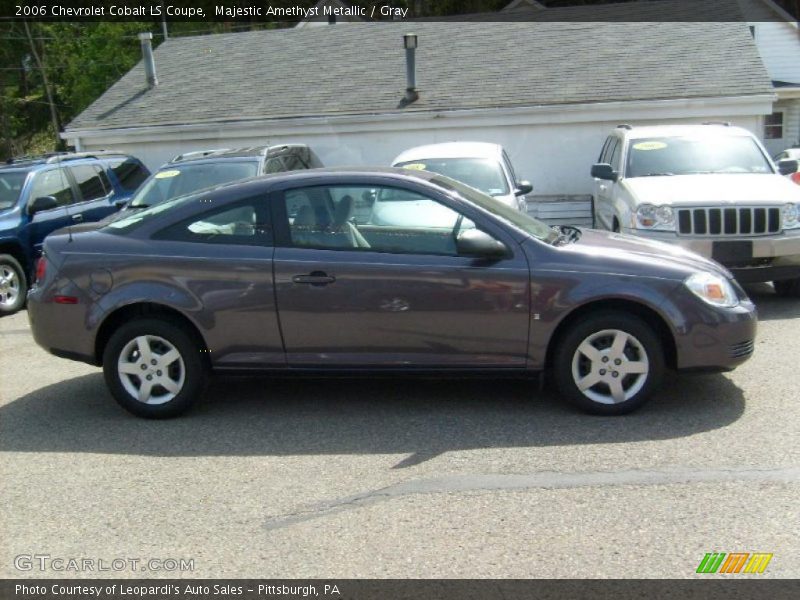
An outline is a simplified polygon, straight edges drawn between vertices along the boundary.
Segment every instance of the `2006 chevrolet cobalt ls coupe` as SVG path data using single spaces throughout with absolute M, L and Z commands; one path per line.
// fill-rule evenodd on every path
M 434 173 L 396 169 L 325 169 L 263 177 L 170 200 L 94 231 L 58 233 L 47 238 L 29 301 L 29 316 L 36 341 L 53 354 L 103 366 L 106 382 L 119 404 L 143 417 L 170 417 L 185 411 L 200 395 L 210 371 L 243 370 L 282 372 L 381 371 L 485 374 L 551 372 L 562 395 L 589 412 L 618 415 L 639 407 L 658 386 L 664 370 L 730 370 L 752 355 L 756 325 L 755 307 L 722 266 L 680 248 L 615 233 L 564 227 L 555 230 L 463 184 Z M 371 219 L 371 207 L 377 197 L 396 203 L 397 222 Z

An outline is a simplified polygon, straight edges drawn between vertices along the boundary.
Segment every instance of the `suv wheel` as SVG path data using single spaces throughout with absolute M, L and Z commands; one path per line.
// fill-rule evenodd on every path
M 0 255 L 0 315 L 12 314 L 18 311 L 24 306 L 27 292 L 27 284 L 24 271 L 18 261 L 13 257 L 9 255 Z
M 800 297 L 800 278 L 795 278 L 795 279 L 775 281 L 774 280 L 773 285 L 777 295 L 784 297 Z
M 577 322 L 561 338 L 554 355 L 555 380 L 561 394 L 586 412 L 603 415 L 616 415 L 628 413 L 640 407 L 659 385 L 664 369 L 663 347 L 657 336 L 645 322 L 634 316 L 619 312 L 604 312 Z
M 141 319 L 124 325 L 111 336 L 103 354 L 103 366 L 106 383 L 119 404 L 135 415 L 148 418 L 167 418 L 176 416 L 188 410 L 201 394 L 205 386 L 207 371 L 198 346 L 184 329 L 159 319 Z

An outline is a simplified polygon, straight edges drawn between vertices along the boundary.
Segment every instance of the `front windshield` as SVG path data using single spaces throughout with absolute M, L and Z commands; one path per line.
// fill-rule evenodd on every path
M 18 202 L 22 188 L 25 182 L 28 172 L 26 171 L 9 171 L 0 173 L 0 212 L 13 208 Z
M 499 162 L 493 159 L 475 158 L 447 158 L 443 159 L 428 159 L 400 162 L 394 166 L 410 169 L 426 170 L 446 176 L 457 181 L 462 182 L 491 196 L 501 196 L 509 193 L 506 177 Z
M 746 136 L 728 136 L 713 135 L 700 137 L 662 137 L 631 140 L 625 177 L 634 177 L 680 175 L 704 173 L 769 173 L 773 172 L 767 159 L 753 139 Z
M 155 205 L 173 198 L 191 193 L 198 190 L 238 180 L 256 176 L 258 172 L 259 161 L 255 160 L 243 161 L 233 161 L 227 160 L 223 162 L 177 165 L 170 165 L 163 168 L 151 177 L 136 194 L 129 205 L 133 208 L 143 208 Z
M 431 179 L 432 182 L 444 188 L 455 192 L 476 205 L 511 224 L 517 228 L 540 240 L 551 242 L 559 235 L 546 224 L 526 214 L 497 201 L 481 192 L 460 182 L 447 177 L 437 176 Z

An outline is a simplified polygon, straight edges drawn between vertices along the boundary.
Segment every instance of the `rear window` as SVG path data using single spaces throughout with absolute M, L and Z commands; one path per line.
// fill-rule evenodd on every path
M 148 177 L 149 173 L 145 167 L 137 160 L 130 158 L 125 159 L 117 159 L 109 161 L 109 165 L 123 188 L 127 191 L 135 191 Z

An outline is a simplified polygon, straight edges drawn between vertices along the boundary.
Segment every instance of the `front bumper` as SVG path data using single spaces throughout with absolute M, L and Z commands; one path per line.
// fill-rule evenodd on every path
M 722 264 L 733 272 L 737 280 L 742 283 L 752 283 L 800 277 L 800 229 L 775 235 L 754 237 L 699 236 L 679 236 L 676 232 L 623 228 L 623 233 L 677 245 L 694 252 L 704 257 L 713 259 Z
M 677 326 L 675 338 L 676 346 L 676 365 L 679 370 L 720 371 L 728 371 L 748 360 L 754 352 L 757 327 L 757 311 L 755 306 L 739 287 L 740 302 L 737 306 L 730 308 L 720 308 L 707 305 L 685 289 L 679 288 L 672 297 L 669 304 L 677 311 L 673 318 Z

